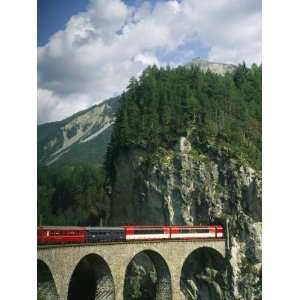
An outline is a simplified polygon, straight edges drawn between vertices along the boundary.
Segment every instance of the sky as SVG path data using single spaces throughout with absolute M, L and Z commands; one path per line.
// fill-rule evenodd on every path
M 64 119 L 74 113 L 120 94 L 126 87 L 131 76 L 138 77 L 147 66 L 154 64 L 161 66 L 175 66 L 189 62 L 197 56 L 211 61 L 237 64 L 245 61 L 249 66 L 253 63 L 261 64 L 261 0 L 155 0 L 149 1 L 133 0 L 38 0 L 38 124 Z

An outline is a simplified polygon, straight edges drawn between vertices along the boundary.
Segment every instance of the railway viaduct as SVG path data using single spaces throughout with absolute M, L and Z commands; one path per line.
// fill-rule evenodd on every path
M 215 255 L 216 259 L 224 259 L 225 255 L 225 240 L 186 240 L 184 241 L 168 241 L 158 242 L 156 241 L 146 242 L 91 244 L 38 247 L 37 253 L 38 277 L 38 290 L 42 299 L 53 300 L 62 300 L 79 299 L 80 286 L 83 281 L 92 282 L 90 289 L 94 295 L 82 298 L 89 299 L 122 300 L 124 296 L 125 282 L 127 267 L 135 256 L 141 253 L 146 254 L 150 259 L 155 267 L 157 278 L 155 290 L 156 299 L 173 300 L 186 299 L 183 295 L 180 289 L 180 281 L 183 265 L 190 256 L 197 251 L 209 251 Z M 80 273 L 84 274 L 80 277 Z

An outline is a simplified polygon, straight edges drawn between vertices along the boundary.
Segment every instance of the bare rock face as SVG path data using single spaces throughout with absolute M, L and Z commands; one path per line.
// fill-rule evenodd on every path
M 219 74 L 220 75 L 224 75 L 224 74 L 233 72 L 235 70 L 236 66 L 232 64 L 228 64 L 212 62 L 199 58 L 195 58 L 190 63 L 185 66 L 189 67 L 193 67 L 191 66 L 198 67 L 202 70 L 202 71 L 207 72 L 208 70 L 213 73 Z
M 228 248 L 226 261 L 230 275 L 228 285 L 230 290 L 223 299 L 261 299 L 261 174 L 253 169 L 243 160 L 233 156 L 229 150 L 208 145 L 204 151 L 195 150 L 186 138 L 181 138 L 178 146 L 171 150 L 162 149 L 150 157 L 141 149 L 133 149 L 120 155 L 115 163 L 116 171 L 115 181 L 111 184 L 109 197 L 111 205 L 110 219 L 108 223 L 113 225 L 130 224 L 168 224 L 173 225 L 211 223 L 221 223 L 226 230 Z

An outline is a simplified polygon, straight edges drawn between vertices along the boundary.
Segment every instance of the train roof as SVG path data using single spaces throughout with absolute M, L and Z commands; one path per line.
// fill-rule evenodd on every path
M 122 230 L 125 228 L 123 227 L 83 227 L 87 230 Z
M 38 229 L 60 230 L 64 229 L 65 230 L 80 230 L 84 229 L 89 230 L 122 230 L 125 228 L 131 227 L 136 228 L 158 228 L 169 227 L 190 228 L 199 228 L 215 226 L 221 226 L 222 228 L 222 225 L 213 224 L 207 225 L 209 224 L 201 224 L 197 225 L 128 225 L 112 227 L 106 227 L 94 226 L 96 227 L 90 226 L 86 227 L 74 226 L 38 226 Z
M 43 229 L 48 230 L 46 229 L 53 230 L 63 230 L 61 229 L 66 230 L 80 230 L 84 229 L 84 227 L 76 226 L 38 226 L 38 229 Z
M 71 226 L 38 226 L 38 229 L 59 230 L 84 230 L 82 229 L 89 230 L 122 230 L 125 228 L 121 227 L 99 227 L 101 226 L 95 227 L 89 226 L 89 227 Z
M 144 228 L 155 228 L 170 227 L 191 228 L 207 227 L 216 226 L 221 226 L 223 225 L 215 224 L 209 224 L 211 225 L 205 224 L 200 224 L 198 225 L 124 225 L 124 227 Z

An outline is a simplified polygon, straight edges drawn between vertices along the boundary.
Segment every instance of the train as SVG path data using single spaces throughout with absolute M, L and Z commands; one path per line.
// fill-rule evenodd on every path
M 223 227 L 220 225 L 195 225 L 193 226 L 132 226 L 110 227 L 70 227 L 48 226 L 39 226 L 37 230 L 37 241 L 38 245 L 61 244 L 74 244 L 89 243 L 112 242 L 146 241 L 165 240 L 199 239 L 223 239 Z

